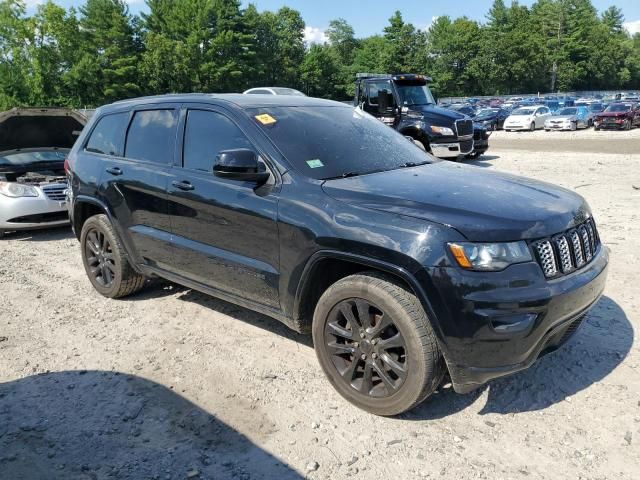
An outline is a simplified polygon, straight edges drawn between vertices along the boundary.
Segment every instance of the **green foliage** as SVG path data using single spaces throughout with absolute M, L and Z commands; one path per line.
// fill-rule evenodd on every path
M 515 1 L 495 0 L 483 23 L 465 18 L 438 17 L 429 28 L 421 30 L 404 20 L 400 12 L 395 12 L 381 34 L 358 40 L 350 24 L 341 17 L 331 21 L 326 32 L 328 41 L 321 45 L 304 45 L 305 24 L 299 12 L 285 6 L 276 12 L 260 11 L 251 3 L 244 9 L 241 0 L 147 0 L 147 12 L 139 17 L 130 15 L 126 0 L 88 0 L 78 9 L 67 10 L 49 0 L 37 6 L 33 14 L 27 15 L 23 0 L 0 0 L 0 110 L 20 105 L 94 106 L 135 95 L 175 92 L 238 92 L 254 86 L 287 86 L 301 89 L 310 95 L 341 100 L 352 97 L 356 72 L 393 73 L 423 73 L 432 77 L 438 96 L 545 92 L 553 90 L 640 89 L 640 35 L 631 37 L 624 28 L 624 13 L 614 5 L 599 15 L 590 0 L 536 0 L 529 8 Z

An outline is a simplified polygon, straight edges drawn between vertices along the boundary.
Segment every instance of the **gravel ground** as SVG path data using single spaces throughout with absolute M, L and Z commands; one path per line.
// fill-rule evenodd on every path
M 139 295 L 120 301 L 106 300 L 93 291 L 83 271 L 77 242 L 66 229 L 8 236 L 0 245 L 0 479 L 199 479 L 310 478 L 314 479 L 373 478 L 602 479 L 630 480 L 640 478 L 640 352 L 634 336 L 640 325 L 640 291 L 637 281 L 640 245 L 640 154 L 546 153 L 549 135 L 559 139 L 603 133 L 598 152 L 616 148 L 619 132 L 498 134 L 487 157 L 474 163 L 480 168 L 494 168 L 558 183 L 584 194 L 593 208 L 602 239 L 612 250 L 609 280 L 605 294 L 574 338 L 557 352 L 543 358 L 528 371 L 497 381 L 470 395 L 458 396 L 447 386 L 414 411 L 394 419 L 373 417 L 345 403 L 325 380 L 316 361 L 309 337 L 294 334 L 276 321 L 201 294 L 157 280 Z M 619 133 L 637 141 L 640 130 Z

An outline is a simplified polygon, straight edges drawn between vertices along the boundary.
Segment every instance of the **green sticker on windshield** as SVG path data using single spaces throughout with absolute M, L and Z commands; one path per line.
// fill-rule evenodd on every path
M 314 160 L 310 160 L 306 161 L 307 165 L 312 169 L 319 168 L 323 167 L 325 165 L 318 159 L 312 159 Z

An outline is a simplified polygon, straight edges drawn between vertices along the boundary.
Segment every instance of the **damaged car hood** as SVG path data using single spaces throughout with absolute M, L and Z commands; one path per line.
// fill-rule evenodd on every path
M 0 113 L 0 153 L 26 149 L 51 148 L 70 149 L 86 123 L 86 118 L 78 112 L 65 108 L 16 108 Z
M 526 178 L 448 162 L 439 162 L 427 165 L 327 181 L 323 185 L 324 192 L 336 199 L 360 207 L 406 215 L 454 227 L 468 239 L 474 241 L 509 241 L 547 237 L 568 229 L 586 220 L 591 215 L 588 206 L 581 196 L 558 186 Z

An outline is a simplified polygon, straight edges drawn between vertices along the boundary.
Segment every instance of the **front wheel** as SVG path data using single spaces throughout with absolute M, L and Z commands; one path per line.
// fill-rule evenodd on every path
M 535 122 L 532 122 L 530 126 L 530 131 L 533 132 L 537 129 L 536 128 Z
M 577 129 L 577 121 L 571 124 L 571 131 L 576 131 Z
M 82 258 L 86 273 L 93 287 L 102 295 L 109 298 L 120 298 L 136 292 L 144 286 L 145 277 L 135 272 L 129 263 L 123 247 L 115 233 L 106 215 L 101 214 L 89 218 L 83 225 L 80 238 Z
M 336 390 L 346 399 L 358 407 L 377 415 L 390 416 L 399 414 L 416 406 L 434 392 L 442 380 L 445 370 L 444 361 L 431 325 L 418 299 L 404 287 L 390 279 L 375 272 L 366 272 L 341 279 L 326 290 L 321 297 L 315 309 L 312 330 L 315 350 L 321 367 Z
M 627 120 L 625 124 L 625 125 L 624 129 L 628 131 L 629 130 L 631 130 L 632 126 L 632 124 L 630 120 Z

